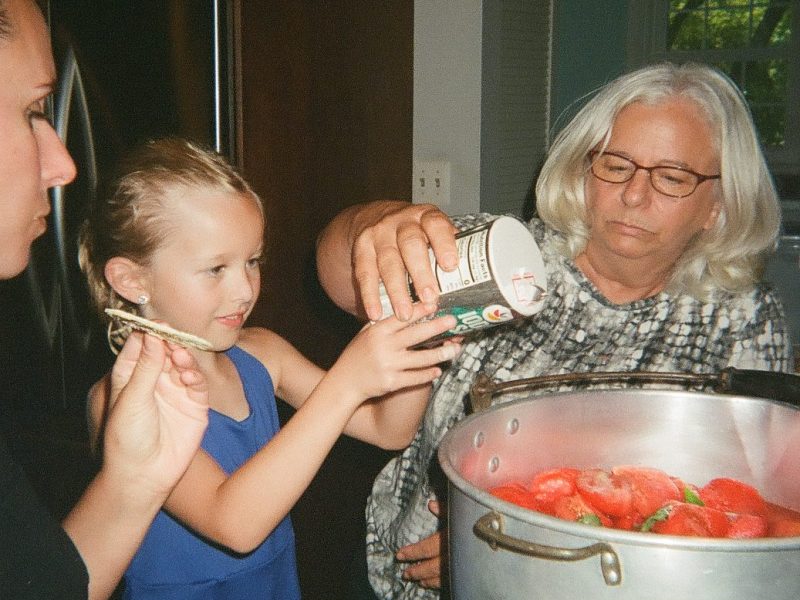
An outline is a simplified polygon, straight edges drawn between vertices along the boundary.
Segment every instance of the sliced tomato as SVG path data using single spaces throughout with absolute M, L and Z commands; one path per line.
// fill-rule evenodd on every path
M 671 502 L 664 509 L 667 515 L 666 519 L 655 522 L 650 530 L 655 533 L 681 536 L 704 537 L 720 538 L 725 537 L 728 527 L 728 521 L 725 513 L 711 508 L 680 502 Z
M 765 516 L 767 512 L 766 502 L 755 488 L 738 480 L 730 478 L 716 478 L 698 490 L 698 494 L 706 506 L 726 512 L 758 515 Z
M 768 529 L 767 521 L 764 517 L 757 515 L 747 514 L 727 513 L 728 525 L 728 530 L 725 537 L 731 538 L 744 539 L 766 537 Z
M 612 518 L 614 528 L 618 529 L 631 531 L 636 530 L 638 531 L 642 523 L 642 519 L 637 515 L 632 512 L 624 516 Z
M 559 468 L 545 471 L 538 473 L 529 484 L 529 489 L 536 497 L 540 502 L 551 503 L 560 497 L 573 495 L 576 491 L 576 479 L 581 471 L 575 468 Z
M 565 520 L 587 524 L 600 525 L 608 527 L 614 526 L 611 519 L 606 515 L 589 504 L 581 495 L 577 493 L 571 496 L 565 496 L 556 500 L 553 505 L 554 510 L 553 515 Z
M 623 517 L 631 513 L 633 505 L 633 496 L 629 481 L 614 477 L 611 473 L 602 469 L 588 469 L 582 471 L 576 479 L 576 485 L 578 492 L 588 503 L 607 515 L 614 517 Z
M 666 473 L 658 469 L 636 466 L 622 466 L 612 469 L 612 476 L 628 482 L 632 492 L 632 509 L 642 520 L 672 500 L 682 500 L 681 492 L 671 477 Z
M 519 506 L 533 510 L 539 510 L 539 505 L 536 501 L 533 495 L 523 483 L 512 483 L 505 485 L 496 487 L 489 490 L 491 494 L 501 499 Z
M 800 537 L 800 521 L 791 519 L 780 519 L 771 523 L 768 528 L 769 537 Z
M 670 476 L 673 482 L 679 490 L 683 491 L 687 486 L 691 488 L 694 487 L 690 484 L 689 484 L 682 479 L 674 476 Z

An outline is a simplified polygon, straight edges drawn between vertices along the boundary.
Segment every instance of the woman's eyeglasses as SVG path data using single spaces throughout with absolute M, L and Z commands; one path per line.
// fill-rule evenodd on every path
M 612 153 L 593 151 L 588 154 L 591 163 L 590 168 L 593 175 L 603 181 L 610 183 L 623 183 L 632 179 L 637 170 L 644 170 L 648 172 L 652 187 L 657 191 L 667 196 L 678 198 L 684 197 L 692 194 L 700 183 L 713 179 L 719 179 L 721 175 L 703 175 L 687 169 L 664 166 L 645 167 L 625 157 Z

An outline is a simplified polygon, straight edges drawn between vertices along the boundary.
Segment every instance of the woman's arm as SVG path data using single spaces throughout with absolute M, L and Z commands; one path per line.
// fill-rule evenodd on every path
M 109 398 L 103 448 L 104 460 L 100 471 L 62 524 L 78 550 L 89 572 L 89 598 L 107 598 L 112 594 L 156 514 L 196 452 L 207 424 L 208 397 L 205 379 L 196 369 L 191 355 L 183 349 L 171 349 L 161 340 L 140 334 L 131 334 L 113 367 L 110 386 L 101 386 Z
M 383 281 L 395 312 L 403 320 L 410 320 L 412 300 L 408 293 L 407 281 L 410 276 L 419 297 L 425 302 L 434 304 L 438 297 L 438 288 L 430 265 L 428 249 L 433 248 L 438 264 L 447 270 L 453 270 L 459 264 L 455 240 L 455 229 L 447 215 L 433 205 L 411 204 L 401 201 L 377 201 L 352 206 L 339 213 L 320 234 L 317 244 L 317 270 L 323 289 L 339 307 L 352 314 L 377 320 L 383 315 L 377 286 Z

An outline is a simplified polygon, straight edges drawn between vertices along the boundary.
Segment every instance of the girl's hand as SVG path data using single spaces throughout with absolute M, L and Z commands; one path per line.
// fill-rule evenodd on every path
M 410 349 L 415 346 L 451 329 L 457 325 L 455 317 L 448 315 L 431 320 L 419 321 L 435 312 L 435 307 L 419 303 L 412 306 L 411 322 L 404 322 L 393 316 L 386 319 L 368 324 L 356 335 L 330 370 L 329 375 L 345 378 L 351 386 L 358 386 L 364 399 L 378 397 L 402 389 L 429 383 L 441 374 L 441 369 L 436 365 L 453 359 L 462 348 L 459 342 L 447 341 L 433 348 Z
M 146 491 L 166 495 L 182 475 L 198 448 L 207 425 L 208 398 L 207 383 L 189 352 L 149 335 L 134 331 L 128 338 L 119 355 L 112 370 L 110 402 L 103 443 L 104 453 L 103 469 L 127 481 L 134 481 Z

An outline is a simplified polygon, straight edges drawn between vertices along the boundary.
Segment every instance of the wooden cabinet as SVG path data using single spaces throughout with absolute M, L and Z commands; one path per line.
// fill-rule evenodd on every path
M 318 285 L 313 260 L 316 236 L 334 215 L 350 204 L 378 198 L 410 199 L 412 162 L 413 1 L 346 0 L 337 2 L 258 0 L 234 2 L 233 29 L 235 63 L 235 157 L 249 182 L 264 200 L 267 212 L 267 259 L 262 272 L 262 297 L 249 322 L 276 330 L 315 362 L 328 367 L 359 326 L 330 303 Z M 363 550 L 365 502 L 375 475 L 389 457 L 386 453 L 346 438 L 339 442 L 312 485 L 293 512 L 304 597 L 310 600 L 347 598 L 346 579 L 353 553 Z

